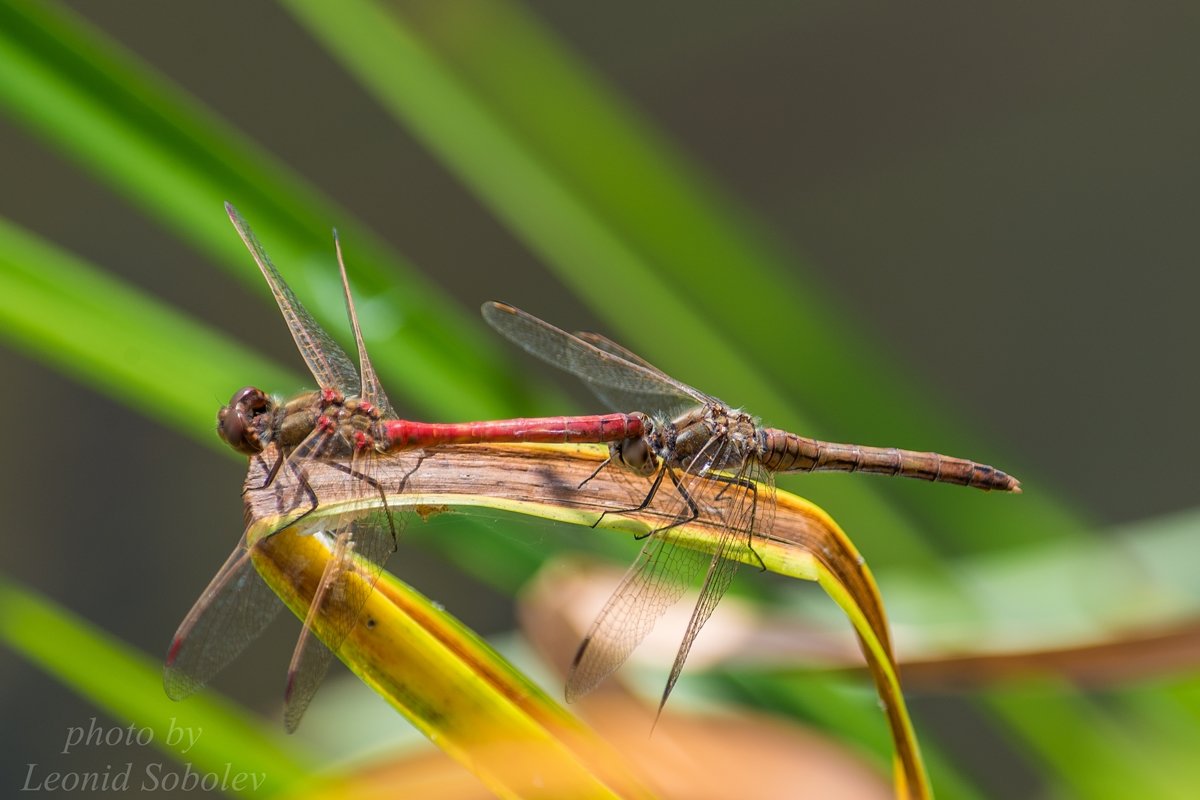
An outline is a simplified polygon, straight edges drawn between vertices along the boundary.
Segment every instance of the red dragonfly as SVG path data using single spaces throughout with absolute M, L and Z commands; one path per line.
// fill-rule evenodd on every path
M 629 512 L 647 509 L 667 481 L 672 491 L 663 505 L 667 524 L 650 532 L 641 553 L 594 622 L 576 654 L 566 688 L 568 700 L 588 692 L 623 663 L 670 606 L 699 579 L 700 592 L 660 701 L 660 712 L 676 682 L 694 640 L 730 584 L 740 560 L 762 564 L 753 544 L 769 535 L 774 516 L 774 472 L 821 471 L 865 472 L 1019 493 L 1019 480 L 991 466 L 935 453 L 825 442 L 759 424 L 754 417 L 672 378 L 622 346 L 596 333 L 571 334 L 512 306 L 494 302 L 483 305 L 482 315 L 498 332 L 532 354 L 577 376 L 607 404 L 641 409 L 651 414 L 641 434 L 611 443 L 608 462 L 653 479 L 643 502 Z M 722 532 L 711 554 L 683 544 L 679 527 L 700 517 L 719 526 Z
M 272 487 L 284 508 L 294 509 L 280 529 L 296 526 L 302 532 L 325 537 L 332 554 L 310 607 L 289 667 L 285 695 L 285 725 L 290 732 L 296 728 L 340 644 L 355 624 L 387 557 L 394 551 L 399 522 L 388 507 L 383 477 L 403 451 L 436 444 L 492 442 L 619 442 L 642 435 L 648 418 L 639 413 L 437 424 L 397 419 L 375 373 L 364 346 L 336 233 L 335 244 L 349 318 L 358 350 L 359 369 L 315 321 L 288 287 L 244 220 L 228 203 L 225 209 L 269 285 L 297 345 L 319 389 L 282 402 L 251 386 L 239 390 L 218 414 L 218 435 L 233 448 L 253 459 L 271 458 L 262 488 Z M 168 651 L 163 682 L 168 696 L 179 700 L 199 689 L 261 633 L 283 605 L 253 568 L 246 534 L 183 620 Z M 348 513 L 330 518 L 312 514 L 322 502 L 306 478 L 306 463 L 315 459 L 336 467 L 364 498 L 381 498 L 381 511 Z M 324 611 L 328 622 L 325 642 L 313 634 L 313 622 Z M 370 565 L 366 580 L 349 580 L 358 562 Z M 334 596 L 345 599 L 336 614 L 324 599 Z

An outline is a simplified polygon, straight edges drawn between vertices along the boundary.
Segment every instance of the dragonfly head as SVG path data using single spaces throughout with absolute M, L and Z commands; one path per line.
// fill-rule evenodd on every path
M 259 435 L 259 427 L 255 423 L 255 417 L 270 411 L 270 401 L 265 393 L 255 387 L 245 387 L 234 394 L 229 404 L 221 408 L 217 417 L 217 431 L 219 436 L 235 450 L 251 457 L 262 451 L 264 444 Z

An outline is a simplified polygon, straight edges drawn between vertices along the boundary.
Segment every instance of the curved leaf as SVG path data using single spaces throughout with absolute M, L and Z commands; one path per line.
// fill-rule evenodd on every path
M 601 470 L 582 491 L 577 488 L 607 455 L 606 448 L 584 445 L 471 445 L 434 448 L 397 457 L 375 476 L 382 487 L 404 486 L 403 493 L 388 492 L 387 503 L 394 510 L 406 508 L 426 515 L 454 507 L 501 510 L 591 526 L 601 512 L 609 511 L 597 528 L 645 533 L 671 519 L 674 511 L 657 500 L 641 511 L 629 512 L 646 493 L 646 480 L 615 469 Z M 857 632 L 883 704 L 895 745 L 897 791 L 901 797 L 929 797 L 930 792 L 918 746 L 900 688 L 884 612 L 871 574 L 841 529 L 819 507 L 780 491 L 776 516 L 767 541 L 754 548 L 764 567 L 785 576 L 817 581 L 843 609 Z M 291 508 L 280 508 L 281 499 L 271 487 L 262 488 L 269 458 L 253 459 L 246 485 L 247 546 L 254 548 L 272 547 L 278 536 L 267 536 L 296 515 Z M 322 518 L 379 508 L 383 501 L 379 497 L 360 498 L 346 482 L 343 469 L 312 461 L 306 467 L 306 480 L 321 502 L 304 523 L 308 529 Z M 278 593 L 302 618 L 320 577 L 320 569 L 300 581 L 288 577 L 280 563 L 268 568 L 255 560 Z M 370 651 L 364 646 L 340 654 L 373 687 L 381 682 L 374 671 L 354 661 L 362 657 L 372 664 L 389 659 L 403 672 L 406 657 L 391 641 L 382 650 Z M 708 553 L 719 547 L 721 528 L 703 518 L 678 528 L 683 543 Z M 413 721 L 442 743 L 453 729 L 442 727 L 448 722 L 440 713 L 432 720 L 419 717 Z M 354 634 L 370 638 L 372 616 L 361 618 Z M 436 701 L 422 694 L 420 704 L 404 713 L 417 715 Z M 389 687 L 380 692 L 401 707 Z M 434 690 L 434 698 L 447 697 L 450 692 Z M 749 563 L 752 553 L 738 554 Z M 299 582 L 308 588 L 292 589 Z

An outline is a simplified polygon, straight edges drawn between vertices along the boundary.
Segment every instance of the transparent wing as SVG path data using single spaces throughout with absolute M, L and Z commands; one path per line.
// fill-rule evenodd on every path
M 600 349 L 653 372 L 670 382 L 674 382 L 671 378 L 643 358 L 605 336 L 599 333 L 584 331 L 576 331 L 573 335 L 579 339 Z
M 387 507 L 381 510 L 343 515 L 325 521 L 325 532 L 314 534 L 325 537 L 331 552 L 308 612 L 289 667 L 285 697 L 284 721 L 288 731 L 294 731 L 319 686 L 337 649 L 356 624 L 388 557 L 395 549 L 398 521 Z M 387 457 L 372 453 L 365 453 L 344 469 L 358 492 L 383 494 L 373 475 L 379 460 Z M 318 615 L 322 618 L 320 638 L 316 633 Z
M 679 676 L 693 641 L 730 585 L 739 563 L 737 558 L 757 533 L 769 529 L 772 498 L 762 496 L 773 491 L 773 485 L 760 486 L 752 478 L 771 476 L 755 461 L 745 464 L 737 474 L 712 473 L 701 463 L 688 464 L 698 473 L 664 474 L 679 481 L 677 485 L 668 480 L 661 482 L 654 506 L 668 524 L 696 518 L 719 527 L 720 536 L 712 554 L 687 546 L 675 527 L 653 532 L 639 556 L 596 619 L 580 647 L 567 682 L 567 700 L 584 695 L 620 666 L 653 628 L 656 621 L 703 575 L 698 599 L 676 657 L 662 699 L 664 705 Z M 714 440 L 713 451 L 696 457 L 719 463 L 724 440 Z
M 491 326 L 511 341 L 533 355 L 580 378 L 600 399 L 613 408 L 624 411 L 635 410 L 673 415 L 681 409 L 710 402 L 711 398 L 650 366 L 642 359 L 628 360 L 625 349 L 608 350 L 573 335 L 512 306 L 490 301 L 482 306 L 482 315 Z
M 284 720 L 285 730 L 289 733 L 295 733 L 303 716 L 320 686 L 333 660 L 335 653 L 326 646 L 312 631 L 306 624 L 294 650 L 288 672 L 284 702 Z
M 284 281 L 246 222 L 231 204 L 226 203 L 226 210 L 234 226 L 255 260 L 269 285 L 300 352 L 320 388 L 335 388 L 347 396 L 360 395 L 360 373 L 341 349 L 316 322 Z
M 334 234 L 335 246 L 348 314 L 357 347 L 361 372 L 361 399 L 379 409 L 384 417 L 396 417 L 384 392 L 369 358 L 361 333 L 355 307 L 349 285 L 339 238 L 335 229 Z
M 570 702 L 586 694 L 620 666 L 651 631 L 658 620 L 688 589 L 709 563 L 710 557 L 703 552 L 677 545 L 672 530 L 651 534 L 639 555 L 597 617 L 576 654 L 565 688 L 566 699 Z
M 253 566 L 244 536 L 184 619 L 176 633 L 169 651 L 164 669 L 164 687 L 168 696 L 175 700 L 183 699 L 201 688 L 254 640 L 284 606 L 258 574 Z
M 738 472 L 731 474 L 711 474 L 706 478 L 693 475 L 684 488 L 699 506 L 701 518 L 720 521 L 723 526 L 722 534 L 712 556 L 699 596 L 680 644 L 659 704 L 660 714 L 677 682 L 693 643 L 729 587 L 745 550 L 753 548 L 756 541 L 764 541 L 773 523 L 775 508 L 773 474 L 754 459 L 747 461 Z M 756 563 L 756 557 L 751 556 L 750 563 Z

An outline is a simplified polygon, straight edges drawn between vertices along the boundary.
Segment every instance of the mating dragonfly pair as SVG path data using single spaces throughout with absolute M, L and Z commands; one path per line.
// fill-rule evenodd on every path
M 512 306 L 493 302 L 483 305 L 483 318 L 500 333 L 535 356 L 575 374 L 610 408 L 638 410 L 598 415 L 455 423 L 428 423 L 397 419 L 366 353 L 336 233 L 335 244 L 349 319 L 358 350 L 359 368 L 319 326 L 288 287 L 240 214 L 227 204 L 228 214 L 266 279 L 318 388 L 281 403 L 253 386 L 239 390 L 218 414 L 218 434 L 233 448 L 253 459 L 270 458 L 263 481 L 293 506 L 287 526 L 301 528 L 323 501 L 306 479 L 306 465 L 317 459 L 344 472 L 353 494 L 382 501 L 383 514 L 348 513 L 310 523 L 329 537 L 332 552 L 293 653 L 285 693 L 285 724 L 294 731 L 343 639 L 350 632 L 395 542 L 397 521 L 387 507 L 387 461 L 415 448 L 478 443 L 546 442 L 608 442 L 611 455 L 597 469 L 621 469 L 646 479 L 645 500 L 636 508 L 613 508 L 603 514 L 641 511 L 655 501 L 666 510 L 666 524 L 648 533 L 640 555 L 599 614 L 575 656 L 565 690 L 568 701 L 586 693 L 622 664 L 670 606 L 699 579 L 701 590 L 662 695 L 660 711 L 676 682 L 695 638 L 726 591 L 740 562 L 761 563 L 753 546 L 769 534 L 774 514 L 774 473 L 806 471 L 868 472 L 1019 493 L 1018 480 L 990 466 L 934 453 L 824 442 L 758 424 L 753 417 L 670 377 L 620 345 L 595 333 L 570 334 Z M 168 695 L 179 700 L 200 688 L 257 636 L 282 606 L 255 571 L 245 536 L 176 631 L 166 662 L 164 684 Z M 681 527 L 700 518 L 722 532 L 709 553 L 682 542 Z M 327 615 L 323 643 L 313 632 L 316 617 Z M 337 613 L 324 600 L 338 593 Z

